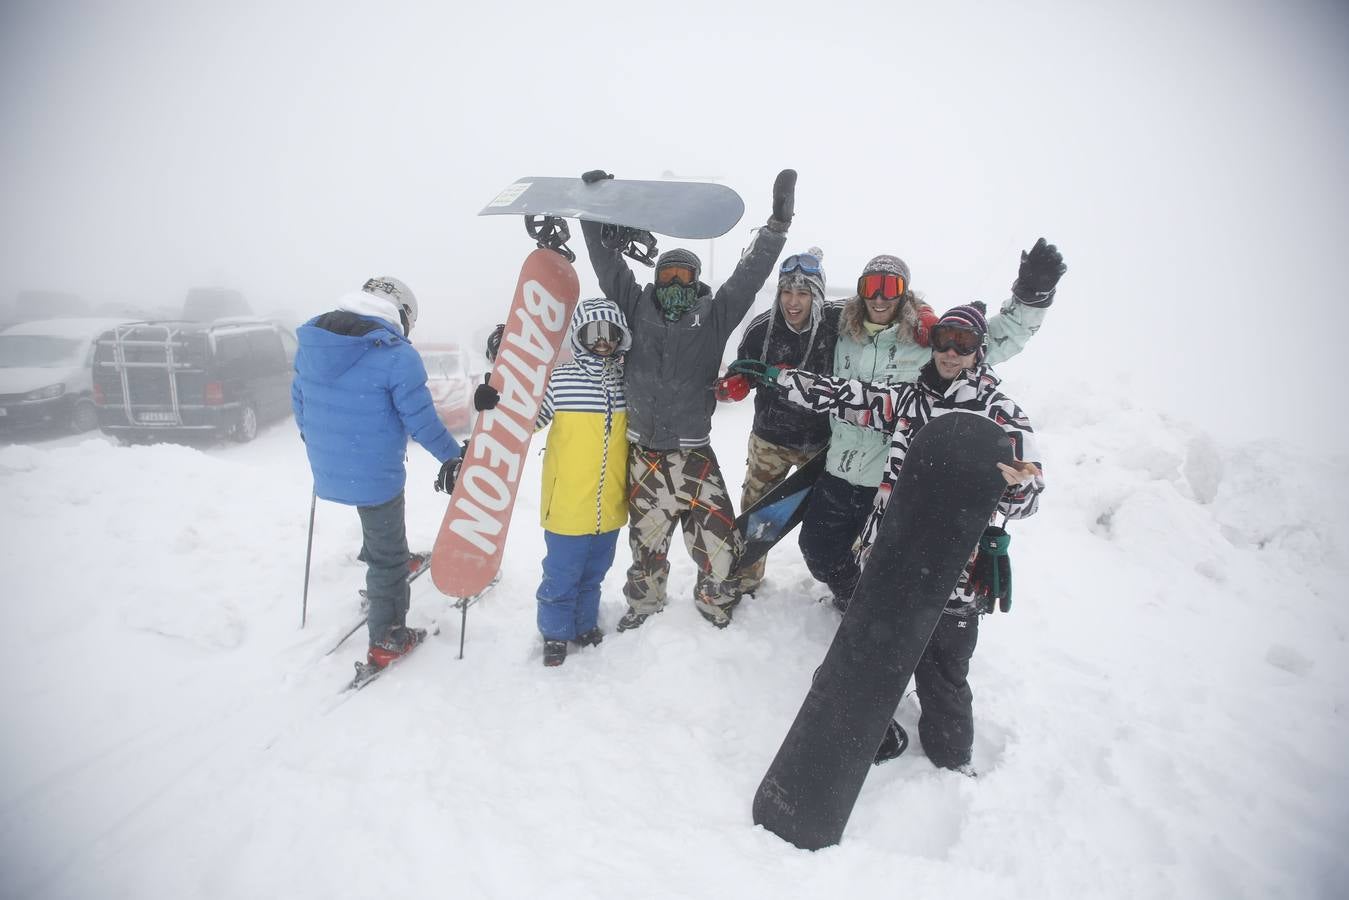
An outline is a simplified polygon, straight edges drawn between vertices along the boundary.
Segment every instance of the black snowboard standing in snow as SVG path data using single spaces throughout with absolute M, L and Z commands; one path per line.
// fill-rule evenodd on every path
M 753 821 L 803 849 L 818 849 L 838 843 L 891 718 L 938 623 L 947 600 L 1007 485 L 996 463 L 1011 463 L 1014 454 L 1007 433 L 986 417 L 970 414 L 951 414 L 929 421 L 913 439 L 866 565 L 845 616 L 795 720 L 758 789 L 753 804 Z

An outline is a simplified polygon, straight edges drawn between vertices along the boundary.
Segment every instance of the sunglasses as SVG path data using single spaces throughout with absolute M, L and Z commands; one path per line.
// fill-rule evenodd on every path
M 595 345 L 602 341 L 612 345 L 618 343 L 618 329 L 614 324 L 606 321 L 592 321 L 584 324 L 581 329 L 578 337 L 582 346 L 588 349 L 593 349 Z
M 675 282 L 690 286 L 695 283 L 696 277 L 692 268 L 684 265 L 667 265 L 662 267 L 657 271 L 655 281 L 658 286 L 664 286 Z
M 780 274 L 790 274 L 798 270 L 806 274 L 812 275 L 821 273 L 821 260 L 813 254 L 803 253 L 790 256 L 783 262 L 780 268 Z
M 862 274 L 857 283 L 857 293 L 863 300 L 871 300 L 878 297 L 883 300 L 892 301 L 900 299 L 905 292 L 906 286 L 904 279 L 898 275 L 883 273 Z
M 943 352 L 954 349 L 959 355 L 968 355 L 976 353 L 982 345 L 982 337 L 975 332 L 948 325 L 939 325 L 932 328 L 930 334 L 930 345 L 935 352 Z

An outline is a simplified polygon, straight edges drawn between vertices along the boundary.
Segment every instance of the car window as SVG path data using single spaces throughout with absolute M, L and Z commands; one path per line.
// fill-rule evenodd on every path
M 0 367 L 10 368 L 15 367 L 64 367 L 78 364 L 85 351 L 85 343 L 82 339 L 47 335 L 12 335 L 0 334 Z
M 215 362 L 219 374 L 225 377 L 241 377 L 247 375 L 252 367 L 252 358 L 247 333 L 236 333 L 215 336 Z
M 284 371 L 287 367 L 287 360 L 278 332 L 268 329 L 247 332 L 255 367 L 258 372 L 273 373 Z
M 281 330 L 278 333 L 283 347 L 288 367 L 292 364 L 298 349 L 298 345 L 295 337 L 289 331 Z
M 434 379 L 456 379 L 466 377 L 466 373 L 462 353 L 449 351 L 427 351 L 422 354 L 428 377 Z

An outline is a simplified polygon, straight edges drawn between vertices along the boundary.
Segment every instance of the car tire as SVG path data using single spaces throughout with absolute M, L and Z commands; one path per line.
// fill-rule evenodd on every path
M 98 428 L 99 424 L 98 410 L 91 398 L 81 397 L 74 404 L 68 424 L 71 432 L 78 434 Z
M 251 402 L 245 402 L 240 409 L 238 421 L 231 432 L 231 436 L 237 443 L 246 443 L 251 441 L 256 437 L 258 430 L 258 422 L 256 410 Z

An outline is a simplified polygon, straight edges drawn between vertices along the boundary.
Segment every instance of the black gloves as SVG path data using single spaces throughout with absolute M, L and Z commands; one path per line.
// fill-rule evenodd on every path
M 486 347 L 486 357 L 489 362 L 495 362 L 504 334 L 505 324 L 503 323 L 497 326 L 488 337 Z
M 484 375 L 484 382 L 476 388 L 473 400 L 475 410 L 479 412 L 494 409 L 500 400 L 500 393 L 489 383 L 490 373 Z
M 585 184 L 592 184 L 602 180 L 611 179 L 615 178 L 612 174 L 608 173 L 601 169 L 596 169 L 585 172 L 580 176 Z
M 780 172 L 775 181 L 773 189 L 773 207 L 772 214 L 767 223 L 767 227 L 780 233 L 787 232 L 794 214 L 794 194 L 797 177 L 796 171 L 791 169 L 785 169 Z
M 1047 307 L 1052 303 L 1057 283 L 1067 268 L 1058 249 L 1041 237 L 1030 251 L 1022 251 L 1018 276 L 1012 287 L 1013 295 L 1028 307 Z
M 434 483 L 435 491 L 448 494 L 452 493 L 455 485 L 458 471 L 463 461 L 462 456 L 444 462 Z

